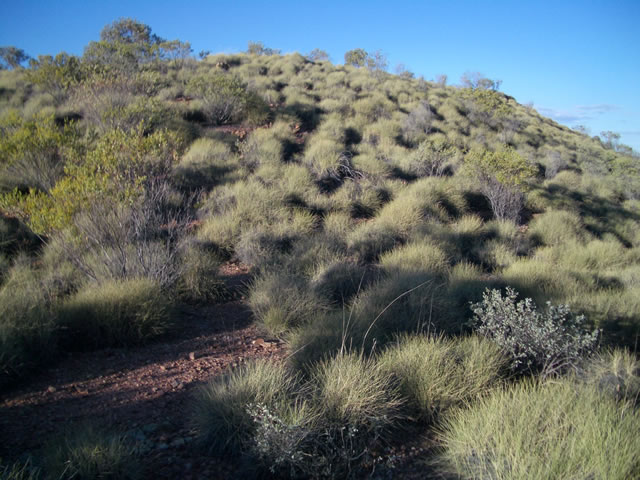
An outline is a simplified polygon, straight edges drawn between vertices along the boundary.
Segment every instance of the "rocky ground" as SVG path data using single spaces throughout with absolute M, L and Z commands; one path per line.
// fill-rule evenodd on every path
M 246 277 L 246 268 L 228 264 L 225 268 L 227 284 L 236 294 L 236 299 L 224 304 L 180 308 L 180 325 L 172 334 L 158 342 L 136 348 L 104 350 L 71 354 L 0 396 L 0 459 L 20 459 L 37 452 L 49 438 L 63 431 L 67 426 L 88 421 L 126 433 L 140 449 L 145 478 L 167 479 L 239 478 L 233 464 L 209 457 L 193 445 L 197 435 L 190 421 L 190 404 L 198 387 L 228 369 L 255 358 L 283 359 L 285 355 L 285 345 L 276 339 L 266 337 L 253 323 L 251 313 L 238 292 Z M 410 459 L 421 451 L 418 446 L 408 446 L 388 453 L 396 458 L 405 478 L 420 473 L 410 466 Z

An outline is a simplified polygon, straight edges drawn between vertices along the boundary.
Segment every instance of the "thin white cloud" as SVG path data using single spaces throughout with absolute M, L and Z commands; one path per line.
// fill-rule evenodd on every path
M 593 119 L 598 116 L 614 111 L 619 110 L 619 106 L 608 104 L 596 104 L 592 105 L 577 105 L 569 109 L 560 109 L 541 107 L 537 110 L 542 114 L 564 124 L 585 122 Z

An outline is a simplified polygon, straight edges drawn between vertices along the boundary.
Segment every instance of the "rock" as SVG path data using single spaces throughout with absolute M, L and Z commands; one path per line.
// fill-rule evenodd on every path
M 190 352 L 188 355 L 190 361 L 194 361 L 196 359 L 195 352 Z
M 56 388 L 52 386 L 49 386 L 47 389 L 48 392 L 50 393 L 54 393 L 56 392 Z

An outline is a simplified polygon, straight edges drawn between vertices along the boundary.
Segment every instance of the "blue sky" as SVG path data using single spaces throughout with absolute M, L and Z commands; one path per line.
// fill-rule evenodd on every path
M 15 45 L 34 55 L 64 51 L 80 55 L 89 41 L 98 39 L 103 26 L 121 17 L 131 17 L 152 27 L 153 32 L 164 38 L 190 41 L 195 51 L 234 52 L 245 50 L 248 41 L 262 41 L 267 47 L 306 53 L 317 47 L 327 51 L 335 63 L 342 63 L 344 52 L 355 47 L 370 51 L 381 50 L 388 56 L 391 72 L 399 62 L 416 74 L 431 79 L 440 74 L 448 75 L 449 83 L 456 84 L 464 71 L 478 71 L 490 78 L 503 80 L 502 90 L 522 103 L 532 102 L 539 112 L 569 126 L 586 125 L 593 136 L 606 129 L 622 133 L 621 141 L 640 151 L 640 32 L 640 0 L 578 1 L 477 0 L 461 1 L 317 1 L 191 1 L 182 5 L 175 1 L 14 0 L 2 6 L 0 21 L 0 45 Z

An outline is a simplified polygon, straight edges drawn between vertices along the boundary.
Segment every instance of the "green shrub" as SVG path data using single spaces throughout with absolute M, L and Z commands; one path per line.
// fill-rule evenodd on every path
M 636 478 L 640 472 L 640 461 L 637 454 L 640 448 L 640 439 L 637 434 L 640 424 L 640 412 L 622 408 L 613 400 L 602 395 L 593 388 L 580 387 L 568 379 L 540 384 L 528 381 L 506 390 L 497 392 L 468 409 L 459 409 L 446 420 L 441 437 L 444 449 L 441 459 L 441 470 L 465 479 L 487 478 L 498 479 L 599 478 L 617 480 Z
M 0 291 L 0 386 L 49 360 L 56 351 L 57 325 L 48 301 L 45 290 L 36 273 L 26 264 L 19 262 L 8 273 L 8 277 Z
M 247 90 L 246 84 L 236 77 L 230 74 L 216 74 L 206 75 L 195 75 L 190 79 L 185 91 L 201 100 L 203 112 L 211 123 L 219 124 L 237 123 L 248 117 L 253 123 L 259 124 L 264 122 L 268 116 L 268 108 L 262 99 L 255 94 Z
M 66 341 L 69 348 L 83 350 L 108 346 L 121 346 L 141 343 L 166 332 L 171 325 L 170 306 L 167 296 L 154 281 L 143 278 L 120 281 L 110 281 L 100 284 L 89 284 L 63 303 L 59 309 L 60 323 L 68 329 Z
M 571 316 L 570 308 L 566 305 L 553 306 L 548 302 L 545 312 L 539 312 L 531 299 L 527 298 L 516 303 L 517 293 L 511 288 L 507 286 L 505 298 L 498 289 L 484 291 L 482 302 L 471 305 L 477 332 L 495 341 L 501 349 L 511 357 L 512 361 L 511 365 L 514 370 L 537 369 L 565 370 L 569 367 L 576 366 L 582 357 L 589 354 L 595 346 L 599 331 L 587 332 L 583 330 L 584 316 Z
M 123 435 L 115 434 L 86 424 L 69 431 L 64 435 L 51 439 L 45 447 L 44 464 L 48 473 L 52 478 L 61 479 L 136 479 L 141 477 L 141 468 L 134 452 L 134 448 Z
M 219 456 L 241 454 L 250 445 L 256 431 L 256 425 L 247 409 L 251 405 L 261 404 L 274 411 L 281 412 L 290 404 L 290 398 L 297 389 L 297 379 L 289 373 L 284 365 L 268 361 L 254 361 L 215 378 L 199 390 L 194 405 L 194 421 L 202 444 L 208 452 Z
M 492 388 L 500 384 L 502 374 L 508 364 L 508 360 L 494 343 L 476 336 L 457 339 L 409 335 L 401 335 L 396 342 L 384 351 L 379 360 L 382 370 L 393 375 L 399 386 L 401 395 L 407 400 L 409 413 L 416 420 L 423 422 L 431 422 L 437 420 L 446 411 L 453 407 L 465 405 L 484 395 Z
M 458 154 L 458 150 L 446 140 L 438 138 L 434 140 L 423 140 L 408 158 L 408 171 L 412 174 L 418 177 L 429 176 L 442 176 Z
M 489 201 L 495 217 L 500 220 L 508 219 L 518 220 L 523 203 L 523 192 L 525 188 L 525 182 L 535 175 L 535 169 L 511 147 L 504 147 L 496 152 L 476 149 L 467 154 L 465 158 L 465 167 L 473 177 L 482 192 Z

